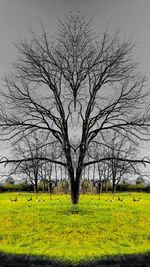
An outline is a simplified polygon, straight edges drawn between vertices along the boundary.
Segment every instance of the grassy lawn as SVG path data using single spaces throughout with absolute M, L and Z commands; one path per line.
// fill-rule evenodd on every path
M 116 194 L 112 203 L 105 200 L 113 198 L 110 194 L 102 194 L 100 201 L 96 195 L 87 195 L 80 198 L 79 206 L 73 206 L 70 201 L 70 197 L 53 195 L 51 200 L 47 194 L 38 194 L 38 198 L 42 197 L 43 202 L 37 202 L 34 194 L 22 193 L 0 193 L 0 252 L 6 253 L 34 255 L 46 256 L 55 259 L 74 262 L 85 261 L 101 258 L 107 256 L 145 253 L 150 251 L 150 194 L 142 193 L 135 193 L 131 194 L 125 193 L 119 195 L 124 198 L 124 201 L 118 201 L 118 193 Z M 133 196 L 136 198 L 141 197 L 141 201 L 133 202 Z M 13 199 L 17 196 L 18 201 L 11 202 L 9 198 Z M 27 200 L 32 194 L 32 202 Z

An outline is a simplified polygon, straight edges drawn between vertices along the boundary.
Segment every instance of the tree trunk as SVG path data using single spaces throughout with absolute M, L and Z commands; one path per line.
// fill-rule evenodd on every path
M 50 180 L 48 183 L 48 193 L 51 194 L 52 194 L 52 182 Z
M 78 204 L 79 198 L 79 182 L 75 181 L 72 183 L 71 184 L 71 196 L 72 204 Z
M 44 179 L 43 181 L 43 192 L 47 191 L 46 190 L 46 183 Z
M 79 198 L 80 181 L 82 171 L 81 168 L 77 168 L 76 173 L 76 177 L 74 177 L 74 171 L 72 167 L 68 169 L 69 176 L 70 180 L 71 190 L 71 196 L 72 204 L 78 204 Z
M 102 192 L 102 182 L 101 173 L 100 166 L 98 163 L 98 172 L 99 176 L 98 185 L 98 194 L 100 195 Z
M 37 193 L 38 189 L 38 185 L 37 178 L 35 178 L 34 189 L 35 193 Z
M 112 192 L 115 193 L 116 189 L 115 179 L 113 179 L 113 185 Z
M 51 194 L 52 194 L 52 183 L 51 179 L 52 171 L 52 166 L 53 166 L 51 163 L 50 170 L 48 172 L 48 193 Z
M 99 181 L 98 186 L 98 194 L 100 195 L 102 192 L 102 181 Z
M 66 149 L 65 154 L 67 162 L 68 168 L 68 172 L 70 181 L 71 191 L 71 196 L 72 204 L 78 204 L 79 198 L 79 194 L 81 177 L 83 168 L 83 164 L 85 153 L 85 147 L 83 150 L 81 145 L 81 147 L 80 147 L 78 163 L 77 161 L 74 167 L 72 164 L 74 163 L 72 163 L 71 152 L 69 142 L 67 139 L 68 149 Z M 66 135 L 67 137 L 67 134 Z M 83 144 L 83 141 L 82 142 Z
M 48 193 L 51 194 L 50 189 L 50 182 L 48 180 Z

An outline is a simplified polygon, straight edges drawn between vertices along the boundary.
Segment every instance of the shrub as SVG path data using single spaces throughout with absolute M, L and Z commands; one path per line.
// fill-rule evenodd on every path
M 85 194 L 86 193 L 96 193 L 97 191 L 96 187 L 93 185 L 93 182 L 89 181 L 86 179 L 82 181 L 81 186 L 81 193 Z
M 132 192 L 130 191 L 136 192 L 140 192 L 145 191 L 146 187 L 146 185 L 142 183 L 131 184 L 126 182 L 125 183 L 123 182 L 122 184 L 118 184 L 117 187 L 117 191 L 128 191 Z
M 3 184 L 0 184 L 0 193 L 1 193 L 6 191 Z
M 5 191 L 13 192 L 18 191 L 17 185 L 9 183 L 5 183 L 4 186 Z
M 62 181 L 58 181 L 57 184 L 53 190 L 54 193 L 59 193 L 66 194 L 70 193 L 70 189 L 68 180 L 64 179 Z

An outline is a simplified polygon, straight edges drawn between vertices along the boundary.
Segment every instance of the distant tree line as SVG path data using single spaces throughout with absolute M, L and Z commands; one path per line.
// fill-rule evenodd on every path
M 43 132 L 38 133 L 34 132 L 29 137 L 25 136 L 18 142 L 12 143 L 13 148 L 12 152 L 16 158 L 30 159 L 29 161 L 25 160 L 18 163 L 18 161 L 12 165 L 10 173 L 3 184 L 0 185 L 0 191 L 24 191 L 37 193 L 38 191 L 47 192 L 50 194 L 60 193 L 65 194 L 71 194 L 71 189 L 67 170 L 64 166 L 51 162 L 40 160 L 40 155 L 47 157 L 50 153 L 53 159 L 62 158 L 63 156 L 62 151 L 57 142 L 51 140 L 51 144 L 47 143 L 47 138 Z M 118 133 L 112 133 L 111 137 L 108 133 L 105 136 L 107 142 L 102 150 L 98 139 L 95 140 L 88 152 L 86 159 L 88 162 L 92 158 L 96 159 L 101 153 L 101 157 L 111 158 L 109 161 L 97 162 L 91 165 L 86 166 L 82 174 L 80 186 L 80 192 L 83 194 L 93 193 L 99 195 L 103 192 L 130 191 L 150 191 L 150 185 L 146 184 L 138 167 L 138 165 L 132 165 L 130 162 L 117 160 L 120 158 L 131 158 L 138 152 L 138 148 L 137 144 L 129 142 L 128 138 L 126 136 L 122 136 Z M 20 181 L 16 183 L 12 177 L 14 174 L 19 178 L 20 176 Z M 135 176 L 135 175 L 139 177 L 132 183 L 128 179 Z M 52 149 L 49 151 L 49 147 Z
M 46 192 L 52 194 L 70 194 L 70 188 L 68 179 L 64 178 L 60 180 L 56 180 L 52 179 L 51 182 L 51 189 L 49 192 L 49 181 L 40 179 L 38 181 L 36 191 L 34 186 L 29 179 L 23 179 L 16 183 L 12 177 L 8 177 L 3 184 L 1 182 L 0 187 L 0 192 L 22 192 L 20 191 L 29 192 Z M 103 179 L 101 185 L 100 184 L 99 179 L 95 178 L 96 179 L 88 179 L 86 178 L 82 180 L 80 190 L 81 194 L 99 194 L 106 192 L 110 192 L 114 193 L 112 180 L 106 177 L 106 179 Z M 115 192 L 122 192 L 126 191 L 133 192 L 149 192 L 150 194 L 150 183 L 147 183 L 144 178 L 140 177 L 139 177 L 133 182 L 134 181 L 131 182 L 127 179 L 122 180 L 117 184 Z

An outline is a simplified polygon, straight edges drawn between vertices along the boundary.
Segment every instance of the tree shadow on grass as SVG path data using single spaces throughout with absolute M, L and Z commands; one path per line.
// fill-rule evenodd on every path
M 150 267 L 150 253 L 145 254 L 131 255 L 109 257 L 106 259 L 102 259 L 93 261 L 85 262 L 78 264 L 65 263 L 65 262 L 51 260 L 46 258 L 34 256 L 24 255 L 20 255 L 8 254 L 0 253 L 0 267 L 43 267 L 41 266 L 48 267 L 78 267 L 129 267 Z
M 71 265 L 63 262 L 53 260 L 43 257 L 24 255 L 18 255 L 10 254 L 0 253 L 0 267 L 43 267 L 41 266 L 48 267 L 68 267 Z
M 87 262 L 80 264 L 80 267 L 116 267 L 150 267 L 150 253 L 147 253 L 145 254 L 125 255 L 121 256 L 117 256 L 110 257 L 103 259 Z

